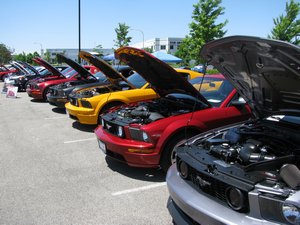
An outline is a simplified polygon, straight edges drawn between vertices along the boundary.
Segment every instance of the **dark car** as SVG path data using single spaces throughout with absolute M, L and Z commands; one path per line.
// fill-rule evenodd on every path
M 22 75 L 10 76 L 9 78 L 12 82 L 13 85 L 18 87 L 18 91 L 19 90 L 25 91 L 27 85 L 30 80 L 43 76 L 44 74 L 39 73 L 34 67 L 25 62 L 19 61 L 16 62 L 23 68 L 24 72 Z M 45 76 L 48 76 L 50 74 L 45 74 Z
M 70 67 L 61 72 L 60 72 L 56 69 L 58 73 L 59 73 L 57 77 L 41 79 L 36 79 L 29 83 L 26 90 L 29 96 L 34 98 L 35 99 L 40 99 L 46 101 L 47 99 L 47 95 L 49 91 L 50 87 L 66 82 L 70 82 L 87 83 L 97 82 L 97 79 L 91 74 L 96 72 L 97 71 L 95 67 L 87 65 L 83 66 L 80 65 L 74 61 L 60 54 L 57 54 L 57 56 L 61 62 L 63 62 L 69 65 Z
M 216 129 L 194 137 L 177 148 L 176 164 L 169 169 L 167 176 L 167 184 L 170 196 L 167 206 L 176 224 L 300 224 L 300 99 L 300 47 L 285 42 L 245 36 L 232 36 L 206 43 L 200 55 L 227 77 L 241 95 L 248 103 L 253 111 L 254 118 L 246 122 Z
M 107 70 L 106 68 L 111 66 L 102 60 L 98 58 L 87 52 L 81 51 L 79 55 L 83 59 L 96 67 L 99 71 L 94 75 L 98 81 L 96 82 L 88 83 L 83 80 L 79 81 L 73 81 L 62 83 L 58 85 L 51 87 L 47 96 L 48 102 L 53 105 L 57 106 L 59 108 L 65 108 L 65 103 L 69 101 L 69 94 L 73 92 L 74 93 L 83 89 L 95 87 L 107 82 L 111 73 L 121 73 L 124 77 L 128 77 L 132 69 L 128 66 L 114 66 L 115 71 Z

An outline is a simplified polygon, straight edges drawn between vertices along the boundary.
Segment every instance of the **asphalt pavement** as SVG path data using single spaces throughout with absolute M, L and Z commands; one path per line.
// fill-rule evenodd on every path
M 172 224 L 172 220 L 166 207 L 168 193 L 165 181 L 165 175 L 161 170 L 133 168 L 121 163 L 109 159 L 99 150 L 94 132 L 95 126 L 84 126 L 69 118 L 63 110 L 59 110 L 48 103 L 33 100 L 24 92 L 19 92 L 16 98 L 7 98 L 5 94 L 0 94 L 0 224 L 72 224 L 143 225 Z M 4 85 L 1 81 L 0 91 Z

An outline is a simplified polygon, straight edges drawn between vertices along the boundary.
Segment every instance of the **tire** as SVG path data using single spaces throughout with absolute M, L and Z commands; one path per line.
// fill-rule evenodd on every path
M 49 87 L 46 87 L 43 93 L 43 101 L 47 102 L 47 95 L 49 91 Z
M 98 115 L 98 125 L 101 124 L 101 114 L 105 113 L 107 111 L 111 108 L 117 106 L 125 104 L 122 102 L 111 102 L 107 104 L 103 106 L 103 107 L 100 111 Z
M 190 138 L 196 134 L 196 132 L 192 132 L 190 131 L 184 132 L 185 131 L 182 132 L 177 134 L 170 139 L 165 146 L 163 150 L 162 157 L 161 155 L 160 165 L 164 172 L 168 172 L 167 171 L 172 164 L 175 163 L 176 157 L 176 155 L 175 148 L 181 144 L 185 141 Z

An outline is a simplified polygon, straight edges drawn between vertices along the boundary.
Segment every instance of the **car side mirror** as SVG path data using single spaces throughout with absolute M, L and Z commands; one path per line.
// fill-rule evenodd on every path
M 245 105 L 246 103 L 246 101 L 241 97 L 240 97 L 237 99 L 232 101 L 231 104 L 233 106 L 240 106 L 240 107 Z
M 127 82 L 123 81 L 121 81 L 118 83 L 120 87 L 124 90 L 125 89 L 129 89 L 130 87 Z

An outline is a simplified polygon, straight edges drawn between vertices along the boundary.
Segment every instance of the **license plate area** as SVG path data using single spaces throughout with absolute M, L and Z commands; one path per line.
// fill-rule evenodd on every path
M 98 138 L 98 144 L 100 149 L 106 154 L 106 147 L 105 143 L 104 143 L 100 140 Z

